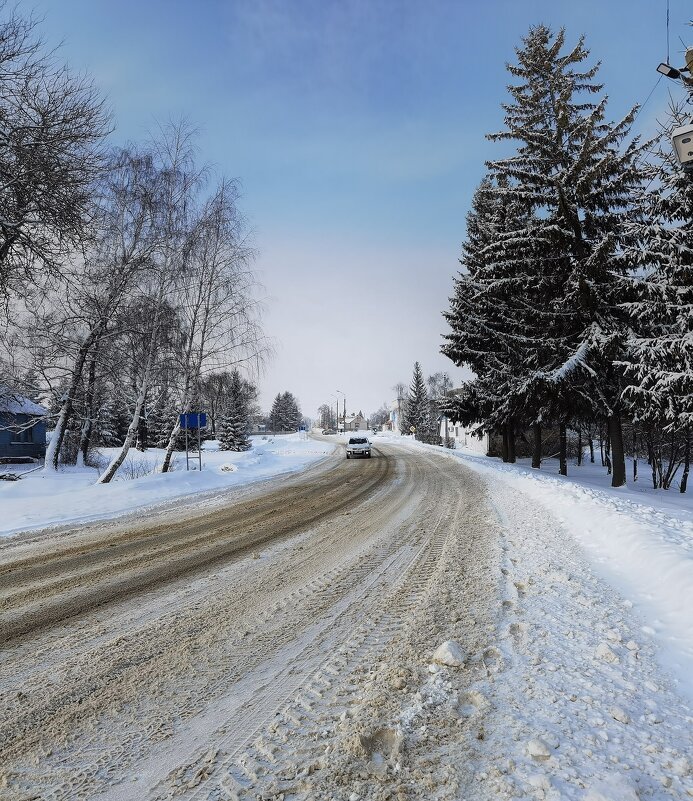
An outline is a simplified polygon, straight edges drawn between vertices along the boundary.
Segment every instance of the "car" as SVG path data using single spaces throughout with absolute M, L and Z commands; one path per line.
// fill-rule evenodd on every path
M 337 433 L 335 429 L 323 429 L 322 432 L 323 435 L 333 435 Z
M 362 456 L 366 458 L 371 458 L 371 443 L 367 437 L 357 437 L 350 437 L 346 447 L 346 458 L 348 459 L 354 456 Z

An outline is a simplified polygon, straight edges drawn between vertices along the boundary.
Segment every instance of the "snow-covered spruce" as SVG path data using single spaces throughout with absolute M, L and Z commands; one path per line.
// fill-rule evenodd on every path
M 620 365 L 630 321 L 622 303 L 630 266 L 624 257 L 625 222 L 640 175 L 636 164 L 637 142 L 626 143 L 635 109 L 614 125 L 606 120 L 606 97 L 598 98 L 602 88 L 595 80 L 598 68 L 582 66 L 589 54 L 581 38 L 572 50 L 565 51 L 565 35 L 541 25 L 531 28 L 517 51 L 517 63 L 507 67 L 517 83 L 508 87 L 513 100 L 505 104 L 505 129 L 489 138 L 519 143 L 515 154 L 489 164 L 490 174 L 477 192 L 462 260 L 466 272 L 458 278 L 447 319 L 451 329 L 443 350 L 457 365 L 469 364 L 479 377 L 450 406 L 449 413 L 465 422 L 474 417 L 489 430 L 504 431 L 504 456 L 512 462 L 515 431 L 533 426 L 538 436 L 543 422 L 559 426 L 563 434 L 569 421 L 607 421 L 612 449 L 614 487 L 626 483 L 621 424 L 622 377 Z M 564 434 L 561 438 L 561 473 L 567 472 Z

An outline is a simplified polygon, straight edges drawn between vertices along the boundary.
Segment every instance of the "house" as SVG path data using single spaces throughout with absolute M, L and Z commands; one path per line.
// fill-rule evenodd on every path
M 391 402 L 389 408 L 389 419 L 387 423 L 387 429 L 396 432 L 400 432 L 400 426 L 399 426 L 401 415 L 402 398 Z
M 46 445 L 46 419 L 47 409 L 20 395 L 3 392 L 0 396 L 0 458 L 11 460 L 14 457 L 30 457 L 39 459 L 45 457 Z
M 360 410 L 359 413 L 355 415 L 347 416 L 346 418 L 342 418 L 340 428 L 345 431 L 351 431 L 368 430 L 368 422 Z
M 491 444 L 488 432 L 479 434 L 479 424 L 473 424 L 469 426 L 465 426 L 460 423 L 454 423 L 448 418 L 447 425 L 447 432 L 449 437 L 455 441 L 455 448 L 464 448 L 485 455 L 489 455 Z M 440 422 L 440 434 L 443 442 L 445 438 L 445 429 L 446 421 L 445 417 L 441 417 Z

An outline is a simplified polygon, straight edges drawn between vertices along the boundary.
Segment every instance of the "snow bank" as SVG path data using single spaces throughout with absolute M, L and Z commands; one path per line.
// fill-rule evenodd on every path
M 75 523 L 114 517 L 167 501 L 210 491 L 230 489 L 302 469 L 330 453 L 334 447 L 333 443 L 310 440 L 304 434 L 252 437 L 252 449 L 244 453 L 219 451 L 217 441 L 209 441 L 204 444 L 201 473 L 197 469 L 197 455 L 190 461 L 191 471 L 185 471 L 185 454 L 175 454 L 174 471 L 166 474 L 157 472 L 163 460 L 164 449 L 149 449 L 143 453 L 132 450 L 114 482 L 106 485 L 95 485 L 99 472 L 93 468 L 66 467 L 56 474 L 45 475 L 42 471 L 36 471 L 15 482 L 0 482 L 0 506 L 2 513 L 0 536 L 67 523 Z M 102 449 L 104 459 L 110 459 L 115 449 Z M 12 472 L 18 472 L 26 466 L 12 465 Z
M 688 696 L 693 698 L 693 497 L 672 491 L 647 489 L 647 477 L 643 476 L 636 486 L 615 490 L 602 486 L 608 483 L 605 470 L 594 465 L 570 466 L 574 475 L 567 479 L 547 472 L 554 467 L 551 459 L 540 472 L 519 464 L 511 465 L 464 450 L 445 451 L 434 446 L 426 446 L 409 438 L 376 435 L 376 445 L 379 438 L 408 447 L 430 449 L 457 459 L 486 477 L 502 481 L 531 497 L 549 510 L 582 547 L 599 573 L 620 591 L 628 604 L 635 606 L 644 622 L 643 634 L 656 642 L 662 663 L 673 673 Z

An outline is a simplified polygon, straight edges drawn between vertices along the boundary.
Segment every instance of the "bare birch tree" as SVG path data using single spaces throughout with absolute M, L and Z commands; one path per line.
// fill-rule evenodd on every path
M 97 483 L 109 483 L 114 477 L 136 439 L 144 406 L 154 373 L 158 345 L 162 334 L 162 326 L 166 309 L 174 299 L 184 277 L 190 254 L 192 238 L 191 223 L 191 208 L 196 198 L 204 172 L 195 167 L 193 143 L 194 132 L 184 122 L 161 127 L 159 138 L 154 141 L 152 150 L 158 177 L 157 199 L 156 246 L 141 290 L 143 295 L 151 299 L 150 311 L 146 328 L 147 346 L 144 354 L 141 374 L 133 407 L 132 416 L 123 445 L 100 477 Z
M 91 358 L 89 373 L 92 385 L 88 391 L 92 394 L 100 342 L 115 335 L 112 325 L 123 305 L 134 290 L 139 276 L 149 268 L 156 243 L 154 235 L 156 178 L 151 155 L 124 150 L 115 155 L 111 169 L 102 185 L 94 242 L 81 260 L 66 270 L 62 297 L 52 298 L 52 307 L 47 312 L 36 308 L 34 316 L 40 320 L 36 337 L 42 350 L 41 364 L 54 363 L 61 357 L 64 364 L 63 375 L 67 376 L 68 386 L 63 396 L 54 431 L 47 449 L 44 470 L 53 472 L 57 467 L 60 453 L 78 390 L 82 382 L 87 361 Z M 83 430 L 82 452 L 86 451 L 90 426 Z
M 184 323 L 184 344 L 178 369 L 180 380 L 180 413 L 189 412 L 192 400 L 199 395 L 201 378 L 206 369 L 222 369 L 250 361 L 256 362 L 261 358 L 264 345 L 257 315 L 257 305 L 254 299 L 255 278 L 251 268 L 253 252 L 247 243 L 242 219 L 237 208 L 237 186 L 231 182 L 222 180 L 213 196 L 203 207 L 194 233 L 187 273 L 179 293 L 179 307 Z M 180 428 L 177 419 L 171 431 L 161 472 L 168 471 Z
M 83 241 L 90 220 L 92 184 L 103 167 L 102 146 L 109 124 L 103 101 L 87 78 L 72 75 L 65 67 L 58 66 L 36 33 L 36 21 L 13 12 L 0 25 L 0 200 L 0 293 L 5 295 L 32 278 L 39 267 L 43 273 L 60 271 L 65 255 Z M 4 1 L 0 6 L 0 13 L 6 9 Z

